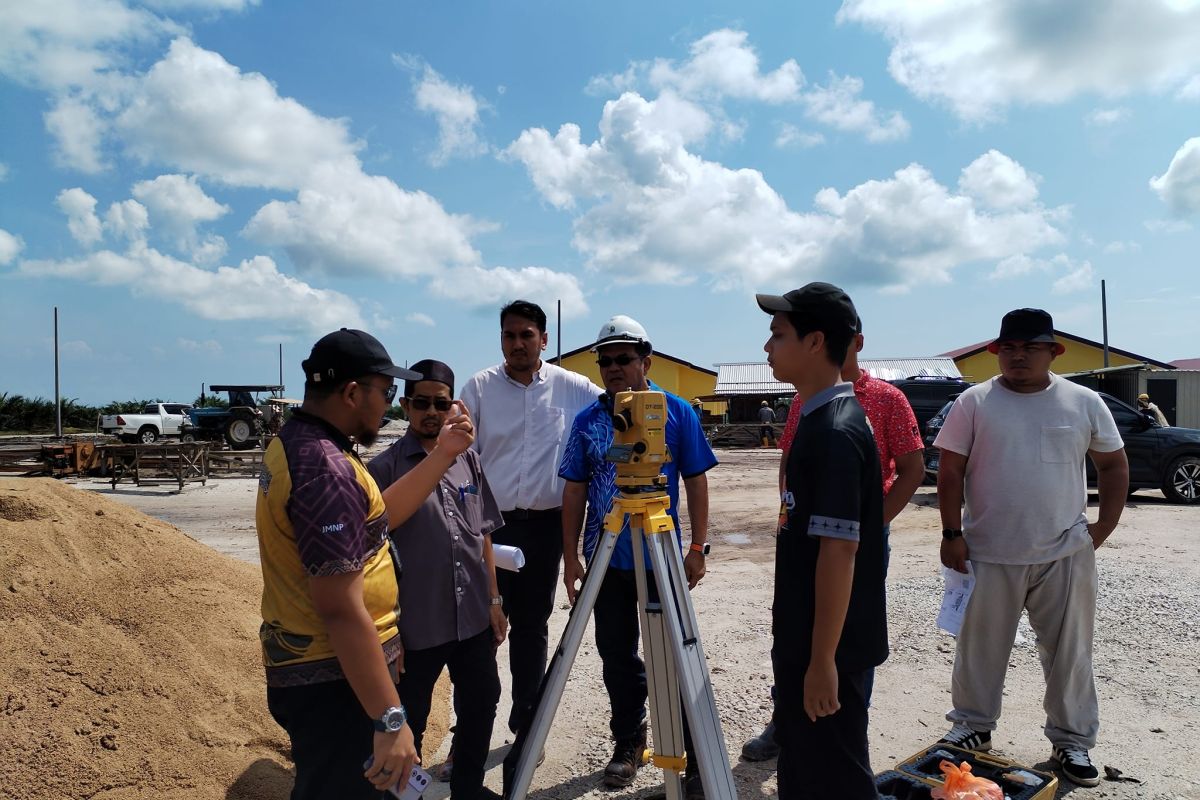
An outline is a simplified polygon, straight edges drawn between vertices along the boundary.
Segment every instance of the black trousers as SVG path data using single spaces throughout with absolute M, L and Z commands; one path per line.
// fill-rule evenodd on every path
M 501 689 L 497 669 L 491 626 L 467 640 L 451 642 L 431 648 L 406 651 L 404 665 L 397 687 L 406 708 L 418 754 L 421 750 L 435 684 L 443 669 L 448 668 L 452 683 L 456 724 L 453 736 L 454 760 L 450 789 L 454 800 L 472 800 L 478 796 L 483 783 L 491 736 Z
M 373 753 L 374 726 L 345 679 L 295 687 L 267 687 L 267 700 L 270 713 L 290 738 L 296 774 L 291 800 L 325 800 L 336 797 L 351 800 L 378 800 L 384 797 L 364 776 L 364 764 Z
M 867 685 L 870 670 L 838 671 L 838 697 L 841 708 L 832 715 L 811 722 L 804 710 L 804 675 L 807 665 L 785 664 L 773 658 L 777 696 L 775 710 L 776 737 L 780 747 L 777 765 L 779 800 L 875 800 L 879 797 L 869 759 Z
M 504 526 L 492 534 L 493 543 L 520 547 L 525 557 L 525 566 L 518 572 L 500 569 L 496 570 L 499 590 L 504 599 L 503 608 L 509 622 L 509 663 L 512 682 L 512 706 L 508 720 L 508 728 L 515 734 L 524 722 L 532 718 L 540 685 L 547 667 L 548 647 L 548 621 L 553 609 L 562 555 L 561 510 L 534 512 L 536 516 L 522 518 L 506 513 Z
M 615 742 L 633 739 L 646 719 L 647 681 L 645 664 L 639 654 L 640 624 L 635 571 L 610 568 L 605 573 L 594 606 L 595 637 L 598 653 L 601 657 L 603 678 L 610 700 L 611 713 L 610 726 Z M 695 763 L 690 731 L 685 712 L 683 718 L 684 744 L 690 760 Z M 653 573 L 647 570 L 647 591 L 649 603 L 658 601 L 658 593 Z

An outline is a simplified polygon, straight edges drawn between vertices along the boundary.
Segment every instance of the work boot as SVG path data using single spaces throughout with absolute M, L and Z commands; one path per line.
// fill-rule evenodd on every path
M 746 741 L 741 750 L 742 758 L 747 761 L 755 762 L 768 760 L 775 757 L 779 754 L 780 748 L 776 740 L 776 727 L 773 719 L 761 734 Z
M 617 741 L 612 758 L 604 771 L 603 782 L 608 788 L 619 788 L 629 786 L 634 780 L 637 770 L 642 764 L 647 742 L 647 726 L 643 723 L 634 737 Z

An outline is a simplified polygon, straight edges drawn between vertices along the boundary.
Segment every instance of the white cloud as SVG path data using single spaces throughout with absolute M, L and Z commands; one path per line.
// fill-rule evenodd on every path
M 215 356 L 220 356 L 223 352 L 222 345 L 217 341 L 213 339 L 208 339 L 201 341 L 185 338 L 178 338 L 176 341 L 176 349 L 189 353 L 202 355 Z
M 60 191 L 56 201 L 59 208 L 68 217 L 68 229 L 72 237 L 81 245 L 89 246 L 99 242 L 103 235 L 101 222 L 95 211 L 97 200 L 83 189 L 77 187 Z
M 259 5 L 259 0 L 142 0 L 145 5 L 167 11 L 186 11 L 190 10 L 211 11 L 240 11 L 249 6 L 255 6 Z
M 1054 294 L 1066 294 L 1087 291 L 1095 285 L 1095 276 L 1091 263 L 1085 261 L 1080 264 L 1072 266 L 1068 272 L 1053 283 L 1051 290 Z
M 61 166 L 75 169 L 88 174 L 94 174 L 104 170 L 106 164 L 101 154 L 101 144 L 107 125 L 92 106 L 77 99 L 64 97 L 60 99 L 54 108 L 44 114 L 45 125 L 55 143 L 55 161 Z
M 791 58 L 770 73 L 762 73 L 757 54 L 747 43 L 748 34 L 743 31 L 720 29 L 708 34 L 690 45 L 690 60 L 680 64 L 668 59 L 656 59 L 653 63 L 634 66 L 635 72 L 645 70 L 650 84 L 659 89 L 671 89 L 685 96 L 755 100 L 775 104 L 796 101 L 804 81 L 802 70 Z
M 985 206 L 997 209 L 1005 209 L 1027 206 L 1035 201 L 1038 195 L 1037 184 L 1041 177 L 1029 173 L 1013 159 L 993 149 L 977 159 L 961 171 L 959 187 L 962 192 L 978 200 Z
M 1006 208 L 989 208 L 968 194 L 954 194 L 917 163 L 896 172 L 891 178 L 865 182 L 842 194 L 830 187 L 818 193 L 812 213 L 793 212 L 757 170 L 732 170 L 688 152 L 683 136 L 646 124 L 656 113 L 656 104 L 630 92 L 605 105 L 598 141 L 583 144 L 578 125 L 564 124 L 553 137 L 543 129 L 526 129 L 505 153 L 524 164 L 539 192 L 558 208 L 576 211 L 573 245 L 586 256 L 589 267 L 624 282 L 686 282 L 704 274 L 716 287 L 758 287 L 791 283 L 820 276 L 858 284 L 905 287 L 929 280 L 947 281 L 953 268 L 976 261 L 995 261 L 1063 241 L 1058 225 L 1067 216 L 1064 209 L 1046 209 L 1036 201 L 1036 192 L 1022 204 L 1010 184 L 1007 196 L 981 179 L 991 200 L 1004 200 Z M 1003 164 L 1002 158 L 985 156 L 985 164 Z
M 1183 100 L 1195 100 L 1200 99 L 1200 73 L 1190 78 L 1177 92 L 1177 98 Z
M 1090 127 L 1110 127 L 1126 120 L 1130 117 L 1131 113 L 1128 108 L 1122 107 L 1106 108 L 1095 109 L 1087 114 L 1084 118 L 1085 124 Z
M 12 262 L 23 249 L 24 245 L 22 238 L 3 229 L 0 229 L 0 265 L 6 265 Z
M 499 267 L 489 269 L 476 267 L 452 270 L 434 280 L 430 289 L 436 294 L 477 308 L 497 305 L 521 296 L 545 307 L 551 307 L 561 299 L 564 317 L 576 317 L 585 314 L 588 309 L 578 278 L 570 274 L 557 272 L 543 267 L 530 266 L 518 269 Z
M 219 235 L 209 234 L 191 250 L 191 257 L 194 263 L 205 265 L 213 265 L 220 261 L 225 255 L 228 249 L 225 239 Z
M 3 182 L 7 180 L 10 174 L 10 169 L 6 163 L 0 162 L 0 182 Z
M 1154 177 L 1150 180 L 1150 185 L 1172 212 L 1180 217 L 1200 213 L 1200 137 L 1194 137 L 1186 141 L 1174 155 L 1167 170 L 1163 175 Z
M 259 256 L 243 261 L 238 267 L 222 266 L 215 270 L 205 270 L 163 254 L 136 242 L 125 254 L 107 250 L 97 251 L 76 259 L 22 261 L 19 266 L 20 272 L 33 276 L 77 279 L 106 285 L 125 286 L 135 295 L 178 304 L 201 318 L 220 321 L 254 319 L 274 322 L 285 330 L 319 332 L 344 326 L 361 328 L 362 320 L 356 305 L 345 295 L 335 291 L 316 288 L 279 272 L 271 258 Z
M 913 3 L 906 0 L 845 0 L 836 18 L 841 22 L 856 22 L 881 31 L 892 43 L 888 69 L 894 78 L 920 98 L 945 102 L 961 119 L 977 121 L 994 117 L 1010 105 L 1061 103 L 1082 94 L 1115 97 L 1142 90 L 1166 91 L 1195 75 L 1200 65 L 1200 4 L 1175 0 L 1113 0 L 1104 3 L 1074 2 L 949 0 L 937 3 Z
M 821 133 L 804 131 L 792 124 L 785 123 L 779 126 L 779 131 L 774 143 L 777 148 L 787 148 L 791 147 L 804 148 L 814 147 L 824 143 L 825 139 Z
M 907 137 L 910 131 L 909 123 L 898 111 L 885 115 L 878 112 L 873 102 L 859 98 L 863 88 L 863 81 L 855 77 L 832 74 L 826 87 L 815 86 L 804 94 L 803 102 L 810 118 L 839 130 L 861 133 L 871 142 L 893 141 Z
M 405 321 L 415 324 L 428 327 L 435 327 L 436 325 L 435 320 L 427 314 L 420 312 L 412 312 L 405 316 Z
M 469 242 L 469 235 L 487 227 L 466 217 L 448 214 L 434 198 L 422 192 L 405 191 L 387 178 L 356 172 L 301 190 L 296 201 L 274 201 L 262 207 L 249 222 L 243 232 L 254 240 L 283 247 L 300 271 L 374 275 L 410 278 L 435 274 L 447 266 L 472 265 L 480 261 L 480 255 Z
M 1131 241 L 1124 241 L 1117 240 L 1108 243 L 1103 249 L 1104 254 L 1123 254 L 1136 252 L 1140 250 L 1141 246 L 1137 242 Z
M 68 340 L 60 342 L 59 348 L 60 352 L 64 357 L 78 359 L 88 358 L 94 355 L 94 351 L 88 342 L 81 340 Z
M 168 174 L 134 183 L 131 194 L 145 205 L 154 219 L 156 231 L 161 231 L 179 250 L 191 254 L 204 246 L 198 240 L 197 225 L 214 221 L 229 213 L 230 208 L 207 195 L 197 183 L 195 176 Z M 217 258 L 224 254 L 223 241 L 218 237 L 211 237 L 211 241 L 220 240 L 222 249 Z
M 282 97 L 261 73 L 243 73 L 216 53 L 199 48 L 188 39 L 178 38 L 172 42 L 166 54 L 137 84 L 127 105 L 117 116 L 114 124 L 122 135 L 127 150 L 147 164 L 165 164 L 187 172 L 196 173 L 230 185 L 297 190 L 324 176 L 361 171 L 356 155 L 361 143 L 351 140 L 345 121 L 321 117 L 291 98 Z
M 420 71 L 420 78 L 414 77 L 414 94 L 417 109 L 430 114 L 437 120 L 439 132 L 437 149 L 428 156 L 434 166 L 441 166 L 456 157 L 470 158 L 486 153 L 489 148 L 479 135 L 480 111 L 486 104 L 475 95 L 471 87 L 464 85 L 456 85 L 450 82 L 426 63 Z M 394 61 L 401 66 L 411 66 L 415 63 L 411 56 L 394 56 Z
M 118 237 L 131 241 L 144 240 L 145 232 L 149 225 L 149 218 L 145 206 L 135 200 L 131 199 L 111 204 L 105 215 L 104 228 Z
M 1152 219 L 1147 220 L 1143 223 L 1146 229 L 1153 233 L 1177 234 L 1192 230 L 1192 226 L 1186 221 L 1177 219 L 1167 220 Z

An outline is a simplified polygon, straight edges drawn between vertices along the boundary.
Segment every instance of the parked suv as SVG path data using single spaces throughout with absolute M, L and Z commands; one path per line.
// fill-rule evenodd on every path
M 942 409 L 951 398 L 959 394 L 970 385 L 966 381 L 938 376 L 916 376 L 911 378 L 889 381 L 904 393 L 915 413 L 919 431 L 924 431 L 928 420 Z
M 1111 412 L 1124 442 L 1130 473 L 1129 492 L 1141 489 L 1161 489 L 1170 502 L 1186 504 L 1200 504 L 1200 429 L 1164 427 L 1113 396 L 1100 392 L 1101 397 Z M 931 445 L 954 401 L 950 401 L 931 419 L 926 428 L 926 473 L 936 477 L 940 453 Z M 1094 486 L 1096 478 L 1094 465 L 1087 459 L 1088 484 Z

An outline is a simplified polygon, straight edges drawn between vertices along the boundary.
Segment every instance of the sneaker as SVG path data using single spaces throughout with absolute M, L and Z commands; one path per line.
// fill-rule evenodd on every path
M 615 746 L 614 753 L 604 772 L 603 783 L 610 788 L 620 788 L 629 786 L 634 780 L 637 770 L 641 766 L 646 748 L 647 734 L 647 726 L 643 724 L 636 735 L 629 739 L 618 741 Z
M 939 740 L 938 744 L 948 744 L 963 749 L 978 752 L 986 752 L 992 749 L 991 734 L 987 731 L 977 731 L 961 723 L 955 723 L 948 733 Z
M 1098 771 L 1091 761 L 1088 751 L 1084 748 L 1070 746 L 1062 747 L 1054 746 L 1052 753 L 1051 760 L 1058 763 L 1064 776 L 1076 784 L 1089 787 L 1098 785 L 1100 780 Z
M 773 719 L 766 727 L 761 734 L 746 741 L 741 750 L 742 758 L 747 761 L 756 762 L 767 760 L 778 756 L 780 749 L 775 736 L 775 724 Z

